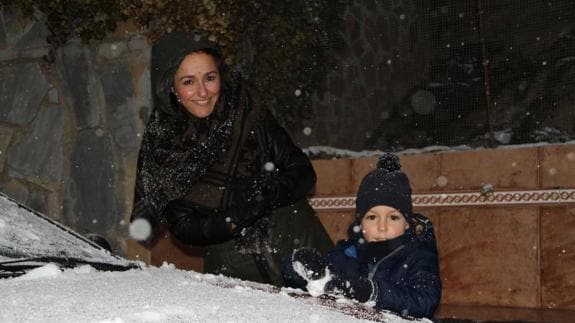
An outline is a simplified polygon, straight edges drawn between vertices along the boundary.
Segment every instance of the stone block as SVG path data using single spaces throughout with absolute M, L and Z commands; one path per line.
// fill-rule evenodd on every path
M 541 208 L 541 279 L 542 307 L 547 308 L 575 309 L 575 270 L 575 236 L 572 229 L 575 225 L 575 206 L 555 207 L 550 206 Z
M 442 303 L 451 304 L 466 304 L 523 307 L 539 307 L 539 249 L 538 224 L 539 220 L 537 207 L 481 208 L 473 208 L 441 209 L 439 232 L 440 241 L 439 246 L 441 275 L 443 291 Z
M 63 88 L 67 102 L 74 112 L 78 129 L 93 128 L 99 125 L 100 119 L 100 107 L 104 106 L 103 98 L 100 97 L 100 85 L 96 79 L 88 48 L 76 42 L 69 42 L 68 44 L 60 48 L 58 52 L 56 63 L 63 82 Z
M 403 171 L 408 175 L 413 193 L 421 193 L 432 192 L 438 190 L 438 185 L 437 180 L 441 173 L 441 157 L 439 154 L 431 153 L 426 154 L 408 155 L 400 155 L 401 162 Z
M 3 17 L 3 11 L 0 11 L 0 49 L 7 47 L 7 37 L 5 25 Z
M 21 125 L 26 125 L 36 117 L 41 102 L 47 93 L 49 86 L 48 82 L 38 64 L 34 63 L 27 63 L 25 64 L 14 64 L 2 73 L 3 77 L 2 84 L 0 87 L 1 96 L 0 94 L 0 119 L 6 122 Z
M 53 106 L 42 109 L 39 113 L 37 119 L 33 122 L 31 131 L 24 136 L 21 141 L 15 144 L 9 149 L 7 161 L 9 168 L 9 175 L 15 177 L 22 178 L 31 177 L 36 178 L 41 182 L 58 182 L 62 179 L 63 163 L 63 152 L 62 135 L 64 123 L 64 116 L 62 108 L 58 106 Z
M 358 189 L 362 179 L 371 171 L 376 168 L 379 157 L 365 157 L 363 158 L 351 159 L 352 164 L 352 168 L 351 195 L 356 195 Z
M 137 116 L 133 98 L 134 94 L 134 89 L 133 78 L 127 65 L 123 63 L 110 63 L 101 66 L 100 77 L 104 94 L 108 126 L 115 141 L 122 151 L 131 152 L 137 152 L 139 147 L 139 141 L 137 136 L 136 121 Z
M 26 51 L 40 48 L 44 48 L 48 49 L 49 45 L 46 40 L 50 33 L 42 20 L 29 20 L 28 23 L 32 25 L 25 29 L 25 33 L 21 35 L 17 42 L 15 44 L 16 48 L 22 51 Z
M 317 175 L 317 180 L 313 194 L 316 196 L 329 196 L 348 195 L 353 193 L 350 191 L 351 173 L 351 160 L 347 159 L 336 159 L 334 160 L 313 160 L 312 163 Z
M 354 221 L 355 217 L 355 213 L 352 211 L 338 211 L 319 210 L 317 213 L 319 219 L 326 230 L 332 241 L 335 243 L 340 240 L 348 238 L 348 229 L 350 224 Z
M 123 217 L 123 195 L 122 186 L 117 177 L 122 170 L 115 161 L 112 149 L 112 141 L 109 134 L 99 129 L 94 130 L 86 130 L 79 133 L 70 158 L 70 176 L 64 201 L 64 215 L 68 223 L 72 223 L 87 231 L 104 235 L 108 232 L 118 232 L 118 227 Z
M 486 185 L 491 185 L 495 189 L 538 189 L 539 162 L 538 151 L 536 147 L 526 148 L 490 149 L 460 152 L 450 152 L 441 154 L 441 175 L 436 179 L 439 191 L 479 190 Z
M 541 187 L 546 189 L 559 188 L 575 188 L 575 144 L 570 144 L 568 145 L 551 145 L 541 147 L 541 160 L 540 164 L 541 168 Z
M 0 173 L 3 173 L 4 171 L 5 162 L 8 155 L 7 151 L 11 141 L 13 133 L 13 130 L 9 128 L 0 127 Z

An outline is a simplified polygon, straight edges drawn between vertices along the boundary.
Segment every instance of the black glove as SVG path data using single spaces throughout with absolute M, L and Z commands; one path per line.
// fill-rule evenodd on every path
M 239 205 L 244 204 L 261 204 L 267 207 L 271 208 L 275 207 L 276 202 L 278 198 L 279 184 L 275 174 L 273 173 L 266 173 L 261 175 L 249 177 L 243 177 L 237 178 L 234 187 L 235 204 Z
M 318 280 L 326 276 L 326 270 L 328 267 L 328 263 L 324 256 L 319 253 L 316 249 L 309 247 L 303 247 L 294 251 L 292 255 L 292 266 L 295 272 L 305 280 L 309 282 L 310 281 Z
M 345 279 L 334 275 L 325 285 L 324 290 L 326 294 L 337 297 L 343 297 L 356 300 L 363 303 L 369 301 L 374 294 L 375 284 L 370 280 L 365 278 Z
M 232 239 L 234 235 L 231 229 L 231 225 L 225 214 L 216 211 L 216 210 L 197 207 L 190 207 L 176 201 L 169 203 L 164 212 L 166 219 L 169 224 L 169 230 L 177 239 L 186 244 L 197 245 L 206 245 L 222 243 Z
M 273 208 L 274 194 L 275 194 L 273 181 L 270 176 L 257 176 L 255 177 L 246 177 L 238 179 L 234 185 L 234 199 L 231 207 L 226 212 L 226 216 L 230 222 L 234 224 L 234 232 L 239 232 L 243 229 L 251 226 L 260 219 L 271 214 Z
M 271 214 L 271 209 L 264 203 L 251 202 L 240 206 L 233 206 L 225 212 L 225 218 L 232 226 L 234 234 L 241 232 L 241 230 L 245 228 L 250 227 L 260 219 Z

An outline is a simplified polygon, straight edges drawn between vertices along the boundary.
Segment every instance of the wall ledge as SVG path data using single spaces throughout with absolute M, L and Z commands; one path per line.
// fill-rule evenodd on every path
M 575 189 L 547 189 L 545 190 L 524 190 L 502 191 L 494 191 L 485 193 L 477 192 L 433 193 L 435 194 L 413 194 L 413 207 L 420 207 L 478 206 L 505 206 L 528 205 L 554 205 L 575 204 Z M 311 206 L 316 210 L 353 210 L 355 207 L 355 196 L 334 196 L 330 197 L 314 197 L 309 199 Z

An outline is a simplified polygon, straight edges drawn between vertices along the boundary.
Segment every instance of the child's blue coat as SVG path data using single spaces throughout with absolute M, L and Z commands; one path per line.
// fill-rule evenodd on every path
M 369 260 L 359 256 L 363 247 L 355 240 L 340 241 L 332 252 L 327 256 L 331 269 L 346 278 L 361 277 L 370 278 L 377 287 L 375 308 L 388 310 L 406 316 L 433 318 L 434 312 L 439 303 L 441 296 L 441 286 L 439 272 L 438 256 L 435 244 L 435 240 L 432 231 L 416 236 L 406 234 L 398 238 L 392 251 L 388 249 L 379 253 L 375 252 L 373 258 Z M 427 227 L 426 231 L 432 229 Z
M 438 257 L 435 238 L 431 222 L 421 215 L 415 215 L 417 221 L 421 223 L 420 234 L 415 234 L 415 230 L 409 230 L 402 236 L 390 241 L 362 244 L 357 237 L 346 240 L 339 241 L 336 246 L 327 256 L 331 271 L 344 278 L 351 279 L 362 277 L 371 279 L 376 287 L 375 308 L 392 311 L 403 316 L 424 317 L 432 319 L 441 297 L 441 287 Z M 292 268 L 284 268 L 284 273 L 289 286 L 302 288 L 306 282 L 293 280 L 297 276 Z

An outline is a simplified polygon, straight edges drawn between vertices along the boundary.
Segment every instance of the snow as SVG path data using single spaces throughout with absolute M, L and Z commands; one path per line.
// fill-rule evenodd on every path
M 330 322 L 389 322 L 393 323 L 414 322 L 384 311 L 378 312 L 361 305 L 312 297 L 301 291 L 287 288 L 281 289 L 272 286 L 232 278 L 176 269 L 174 265 L 166 264 L 160 267 L 148 266 L 140 262 L 134 262 L 115 256 L 71 230 L 22 205 L 0 193 L 0 273 L 11 265 L 33 264 L 38 266 L 17 277 L 0 278 L 0 323 L 65 322 L 123 323 L 138 322 Z M 126 271 L 99 271 L 87 264 L 72 268 L 65 268 L 45 260 L 31 259 L 36 257 L 62 259 L 72 258 L 99 264 L 117 264 Z M 431 322 L 423 319 L 416 322 Z M 13 263 L 20 260 L 25 262 Z
M 306 289 L 308 290 L 309 294 L 316 297 L 324 294 L 324 288 L 326 284 L 332 277 L 329 268 L 325 268 L 325 272 L 320 279 L 312 280 L 307 281 Z M 301 262 L 297 261 L 293 263 L 294 271 L 303 277 L 309 277 L 313 273 L 307 273 L 304 265 Z
M 357 151 L 332 147 L 333 146 L 310 146 L 301 150 L 309 156 L 315 156 L 323 154 L 337 158 L 345 157 L 354 158 L 358 158 L 380 156 L 384 153 L 380 150 L 367 150 Z M 466 145 L 454 146 L 431 145 L 423 148 L 417 149 L 413 148 L 395 152 L 394 153 L 399 155 L 441 152 L 470 151 L 477 150 L 494 149 L 481 147 L 475 148 Z M 527 144 L 507 145 L 498 146 L 496 149 L 511 149 L 518 148 L 537 147 L 557 145 L 564 145 L 575 144 L 575 140 L 571 140 L 559 143 L 540 142 Z M 497 133 L 498 139 L 502 140 L 506 140 L 506 129 L 501 133 Z
M 140 322 L 349 322 L 372 322 L 338 312 L 305 299 L 295 298 L 288 295 L 289 289 L 278 291 L 266 291 L 267 285 L 246 282 L 231 278 L 175 269 L 171 264 L 160 267 L 149 267 L 121 272 L 99 272 L 87 266 L 62 271 L 57 266 L 49 264 L 16 278 L 0 279 L 0 288 L 3 296 L 0 302 L 0 322 L 112 322 L 117 323 Z M 382 311 L 381 316 L 387 322 L 397 323 L 410 321 Z M 419 322 L 431 322 L 426 319 Z

